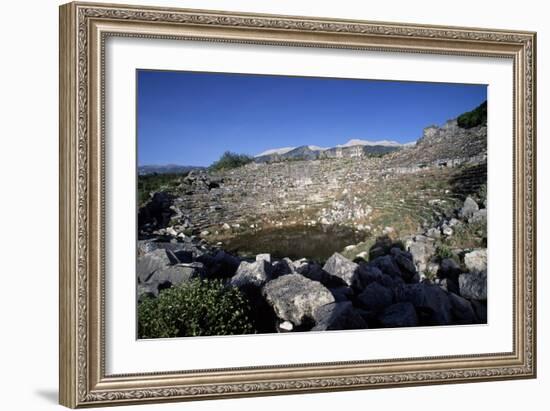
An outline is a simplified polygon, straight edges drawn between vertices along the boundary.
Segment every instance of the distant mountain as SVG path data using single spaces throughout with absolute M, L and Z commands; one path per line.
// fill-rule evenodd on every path
M 350 139 L 349 141 L 342 145 L 338 145 L 335 147 L 343 147 L 358 146 L 356 145 L 363 146 L 377 146 L 396 147 L 400 147 L 403 145 L 402 144 L 395 141 L 383 140 L 377 141 L 373 141 L 357 139 Z
M 376 156 L 386 154 L 416 143 L 401 144 L 395 141 L 382 140 L 380 141 L 373 141 L 352 139 L 344 144 L 333 147 L 327 148 L 311 145 L 306 145 L 293 148 L 289 147 L 267 150 L 255 156 L 255 162 L 261 163 L 268 162 L 275 162 L 287 160 L 312 160 L 322 158 L 355 157 L 366 156 Z
M 173 164 L 168 164 L 164 165 L 146 165 L 138 166 L 138 175 L 145 175 L 157 173 L 158 174 L 170 174 L 168 173 L 181 174 L 186 173 L 192 170 L 198 169 L 202 169 L 205 167 L 193 166 L 189 166 Z
M 270 149 L 265 151 L 261 153 L 256 155 L 255 157 L 259 157 L 268 155 L 279 154 L 284 154 L 296 148 L 297 147 L 284 147 L 282 148 L 274 149 Z

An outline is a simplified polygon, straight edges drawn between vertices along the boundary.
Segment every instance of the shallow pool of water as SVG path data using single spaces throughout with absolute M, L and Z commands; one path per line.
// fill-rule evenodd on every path
M 274 258 L 278 259 L 286 257 L 294 259 L 306 258 L 322 262 L 329 258 L 333 253 L 342 251 L 346 246 L 358 243 L 365 240 L 367 235 L 347 227 L 335 226 L 293 226 L 291 227 L 270 228 L 252 232 L 244 233 L 224 241 L 222 247 L 228 251 L 247 257 L 262 253 L 269 253 Z

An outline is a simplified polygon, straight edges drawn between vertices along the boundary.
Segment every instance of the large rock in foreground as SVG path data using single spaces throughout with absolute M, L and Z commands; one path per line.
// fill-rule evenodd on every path
M 261 260 L 250 263 L 245 261 L 241 262 L 235 274 L 231 279 L 229 283 L 232 286 L 243 288 L 254 287 L 258 288 L 262 286 L 267 282 L 271 280 L 273 268 L 266 260 Z
M 140 294 L 145 294 L 156 297 L 160 291 L 189 281 L 202 275 L 204 268 L 203 264 L 198 262 L 174 265 L 155 271 L 146 282 L 139 286 Z
M 316 324 L 311 331 L 338 330 L 365 329 L 369 326 L 368 325 L 361 315 L 354 308 L 351 302 L 336 302 L 317 307 L 314 311 L 313 316 Z
M 295 325 L 300 325 L 305 322 L 314 318 L 313 313 L 318 307 L 335 302 L 333 295 L 327 288 L 320 283 L 306 278 L 302 275 L 298 274 L 287 274 L 269 282 L 264 287 L 262 293 L 267 302 L 271 305 L 277 317 L 283 320 L 289 321 Z
M 168 266 L 173 263 L 167 253 L 167 250 L 163 249 L 157 249 L 143 256 L 139 257 L 138 256 L 136 269 L 138 281 L 139 283 L 143 283 L 147 281 L 152 275 L 157 270 L 166 268 Z
M 413 327 L 418 325 L 418 320 L 415 308 L 411 303 L 405 302 L 394 304 L 388 307 L 379 315 L 378 320 L 382 326 L 386 328 L 403 327 Z
M 393 300 L 393 292 L 389 289 L 383 286 L 376 282 L 372 282 L 372 283 L 368 285 L 358 297 L 358 301 L 365 309 L 374 311 L 378 311 L 392 304 Z
M 396 300 L 399 302 L 409 302 L 416 308 L 420 322 L 424 325 L 449 325 L 453 322 L 451 309 L 452 309 L 451 303 L 446 292 L 436 285 L 426 284 L 415 284 L 413 285 L 406 285 L 396 290 Z
M 338 253 L 334 253 L 326 262 L 324 266 L 323 265 L 323 270 L 331 275 L 340 279 L 348 286 L 356 286 L 360 284 L 360 280 L 359 265 L 347 259 Z

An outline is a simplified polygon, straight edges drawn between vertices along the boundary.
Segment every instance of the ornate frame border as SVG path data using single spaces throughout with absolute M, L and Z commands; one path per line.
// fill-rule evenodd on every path
M 68 408 L 175 400 L 192 400 L 276 394 L 465 382 L 519 378 L 534 378 L 536 374 L 536 174 L 536 94 L 536 33 L 526 32 L 299 17 L 84 3 L 70 3 L 60 7 L 60 334 L 60 403 Z M 107 36 L 122 36 L 297 46 L 499 57 L 512 59 L 514 64 L 514 350 L 510 353 L 492 353 L 480 355 L 314 364 L 132 375 L 105 375 L 103 298 L 104 288 L 104 163 L 103 99 L 104 93 L 104 43 Z

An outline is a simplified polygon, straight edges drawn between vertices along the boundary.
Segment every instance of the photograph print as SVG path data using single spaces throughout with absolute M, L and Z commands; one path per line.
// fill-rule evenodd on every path
M 487 85 L 153 70 L 136 71 L 137 93 L 137 253 L 136 274 L 137 332 L 138 339 L 353 330 L 405 327 L 452 326 L 487 324 Z

